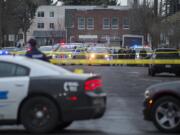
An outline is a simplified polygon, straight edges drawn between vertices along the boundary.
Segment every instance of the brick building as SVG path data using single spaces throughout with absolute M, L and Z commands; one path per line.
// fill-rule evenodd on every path
M 129 8 L 127 7 L 108 8 L 106 7 L 96 7 L 98 8 L 90 9 L 80 9 L 82 10 L 74 9 L 67 9 L 65 12 L 65 25 L 67 33 L 68 41 L 71 42 L 95 42 L 108 43 L 112 45 L 121 45 L 122 43 L 122 35 L 125 34 L 129 34 L 129 17 L 128 19 Z

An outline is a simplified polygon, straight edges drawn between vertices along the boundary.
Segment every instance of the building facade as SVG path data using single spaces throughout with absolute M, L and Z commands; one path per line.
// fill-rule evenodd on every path
M 109 42 L 113 40 L 119 42 L 121 41 L 121 37 L 123 33 L 127 34 L 129 28 L 128 23 L 128 12 L 129 6 L 110 6 L 106 7 L 92 6 L 41 6 L 36 10 L 36 15 L 30 28 L 27 33 L 27 40 L 31 38 L 36 38 L 39 45 L 50 45 L 55 44 L 62 41 L 67 42 L 84 42 L 87 37 L 87 41 L 92 41 L 91 39 L 93 36 L 93 42 L 107 41 Z M 104 26 L 102 25 L 104 21 Z
M 64 8 L 60 8 L 57 6 L 41 6 L 37 9 L 36 14 L 36 15 L 30 28 L 28 31 L 27 36 L 27 40 L 31 38 L 36 38 L 37 41 L 39 45 L 51 45 L 65 39 L 65 35 L 64 20 Z
M 129 8 L 124 8 L 120 7 L 116 9 L 104 7 L 97 7 L 93 9 L 77 10 L 79 9 L 67 9 L 65 13 L 66 13 L 66 23 L 67 33 L 69 38 L 68 41 L 71 42 L 93 42 L 98 43 L 96 42 L 103 43 L 107 43 L 113 45 L 121 45 L 122 43 L 122 35 L 125 34 L 129 34 Z
M 86 8 L 91 9 L 95 7 L 96 6 L 39 6 L 36 12 L 35 18 L 34 16 L 33 22 L 27 33 L 27 40 L 29 40 L 31 38 L 35 38 L 40 46 L 43 45 L 50 45 L 55 44 L 62 41 L 65 42 L 66 42 L 67 37 L 65 23 L 65 9 L 77 9 Z M 22 38 L 20 41 L 20 42 L 22 45 L 24 40 Z

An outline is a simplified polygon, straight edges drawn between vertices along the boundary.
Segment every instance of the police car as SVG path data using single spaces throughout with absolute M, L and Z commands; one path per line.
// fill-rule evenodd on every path
M 106 109 L 106 95 L 102 89 L 102 84 L 101 77 L 97 75 L 87 74 L 81 74 L 81 75 L 73 73 L 62 68 L 42 61 L 28 58 L 21 56 L 0 56 L 0 125 L 22 125 L 30 132 L 41 133 L 53 131 L 55 128 L 62 129 L 68 127 L 73 121 L 78 120 L 94 119 L 102 117 Z

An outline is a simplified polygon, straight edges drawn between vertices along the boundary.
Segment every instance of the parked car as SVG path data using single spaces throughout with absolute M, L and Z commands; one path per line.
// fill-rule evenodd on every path
M 3 50 L 5 50 L 11 53 L 13 53 L 21 50 L 21 48 L 13 47 L 4 47 Z
M 11 53 L 6 50 L 2 49 L 1 51 L 0 49 L 0 55 L 11 55 L 9 54 Z
M 152 48 L 150 47 L 139 46 L 137 47 L 131 47 L 131 49 L 135 50 L 136 55 L 135 56 L 136 59 L 148 59 L 152 54 Z
M 143 111 L 145 120 L 152 121 L 156 127 L 160 130 L 164 132 L 175 132 L 180 131 L 180 81 L 174 81 L 176 82 L 171 82 L 163 83 L 151 86 L 145 91 L 144 109 Z
M 49 132 L 57 128 L 62 129 L 68 127 L 73 121 L 78 120 L 84 120 L 101 118 L 106 110 L 106 95 L 102 89 L 102 82 L 101 77 L 97 75 L 87 74 L 76 74 L 66 70 L 61 67 L 45 62 L 39 60 L 27 58 L 22 56 L 0 56 L 0 108 L 1 106 L 0 112 L 1 118 L 0 116 L 1 125 L 22 124 L 29 132 L 42 133 Z
M 91 47 L 87 48 L 87 57 L 89 60 L 100 59 L 110 60 L 111 59 L 110 55 L 109 48 L 105 47 Z
M 72 55 L 74 51 L 74 48 L 63 47 L 59 47 L 56 51 L 54 51 L 49 55 L 51 55 L 53 59 L 72 59 Z
M 40 45 L 39 50 L 45 53 L 51 52 L 53 48 L 51 47 L 53 46 L 41 46 Z
M 73 55 L 72 53 L 73 57 L 72 55 L 73 59 L 86 59 L 87 52 L 87 48 L 83 47 L 79 48 L 76 48 L 73 53 Z
M 169 73 L 173 73 L 178 76 L 180 76 L 180 65 L 178 64 L 150 64 L 148 70 L 148 74 L 152 76 L 154 76 L 158 73 L 168 72 Z M 159 60 L 170 59 L 168 60 L 178 59 L 180 58 L 179 55 L 179 53 L 177 49 L 167 48 L 158 48 L 160 49 L 156 49 L 153 53 L 151 57 L 152 60 Z

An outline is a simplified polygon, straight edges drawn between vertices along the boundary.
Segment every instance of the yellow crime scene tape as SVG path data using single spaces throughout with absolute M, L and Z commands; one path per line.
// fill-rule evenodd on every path
M 114 56 L 116 57 L 108 60 L 104 59 L 97 59 L 95 58 L 90 60 L 85 57 L 91 54 L 80 54 L 76 55 L 77 58 L 72 58 L 74 57 L 68 58 L 56 58 L 50 59 L 50 61 L 52 64 L 63 65 L 118 65 L 122 64 L 127 65 L 125 64 L 133 65 L 150 64 L 180 64 L 180 59 L 129 59 L 125 57 L 123 58 L 119 58 L 119 56 L 127 56 L 132 54 L 130 53 L 112 54 L 97 54 L 99 53 L 94 54 L 98 57 L 98 56 L 107 55 L 110 57 L 114 57 Z M 47 56 L 58 55 L 65 55 L 70 56 L 68 55 L 73 53 L 68 52 L 47 52 L 45 53 Z M 174 53 L 178 53 L 173 51 L 171 52 L 158 52 L 154 54 L 164 54 L 169 53 L 167 54 Z M 24 52 L 14 52 L 11 54 L 16 55 L 23 55 L 26 53 Z M 77 57 L 84 56 L 84 58 L 79 58 Z M 147 52 L 146 54 L 148 54 Z
M 128 64 L 133 65 L 150 64 L 180 64 L 180 60 L 179 59 L 167 60 L 169 59 L 159 60 L 161 59 L 157 60 L 152 60 L 138 59 L 132 60 L 128 59 L 124 59 L 120 60 L 121 59 L 115 60 L 99 60 L 101 59 L 97 60 L 87 60 L 83 59 L 85 60 L 80 59 L 82 60 L 77 60 L 73 59 L 69 60 L 63 59 L 65 60 L 55 59 L 50 59 L 51 63 L 59 65 L 112 65 L 125 64 L 123 65 Z

